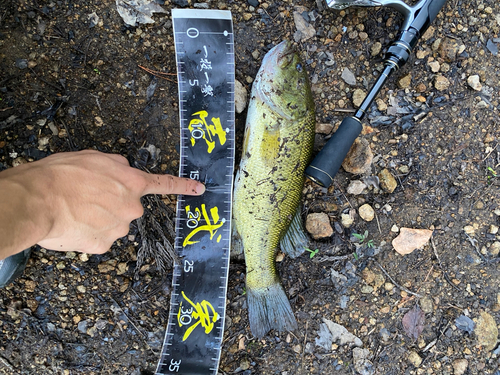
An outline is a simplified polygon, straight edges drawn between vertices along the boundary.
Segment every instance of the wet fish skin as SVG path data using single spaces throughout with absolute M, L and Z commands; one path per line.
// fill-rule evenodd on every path
M 275 257 L 281 240 L 282 250 L 293 256 L 301 254 L 307 241 L 304 233 L 300 232 L 301 222 L 298 212 L 305 177 L 304 171 L 311 158 L 315 133 L 315 110 L 308 77 L 299 55 L 292 47 L 290 42 L 284 41 L 267 53 L 253 85 L 248 110 L 242 156 L 235 182 L 233 211 L 234 239 L 244 250 L 246 266 L 246 288 L 251 332 L 258 337 L 262 337 L 271 329 L 282 331 L 295 329 L 297 325 L 292 309 L 280 281 L 275 265 Z M 297 249 L 289 245 L 299 242 Z

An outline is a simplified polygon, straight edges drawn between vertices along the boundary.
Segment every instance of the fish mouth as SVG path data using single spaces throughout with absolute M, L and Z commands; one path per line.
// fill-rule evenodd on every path
M 274 112 L 288 120 L 292 120 L 293 118 L 290 114 L 286 113 L 283 108 L 275 103 L 273 97 L 281 95 L 281 93 L 273 87 L 273 79 L 263 79 L 265 72 L 270 73 L 271 77 L 276 69 L 285 69 L 293 62 L 296 51 L 288 40 L 284 40 L 267 53 L 263 61 L 261 69 L 259 73 L 260 79 L 258 83 L 255 87 L 258 95 L 262 101 L 267 103 Z

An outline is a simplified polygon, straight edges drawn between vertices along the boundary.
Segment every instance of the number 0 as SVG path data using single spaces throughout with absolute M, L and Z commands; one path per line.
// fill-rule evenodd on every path
M 189 28 L 186 32 L 187 36 L 191 38 L 195 38 L 199 36 L 199 32 L 198 29 L 194 28 Z

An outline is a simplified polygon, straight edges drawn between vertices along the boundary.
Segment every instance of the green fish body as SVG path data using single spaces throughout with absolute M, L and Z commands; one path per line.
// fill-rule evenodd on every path
M 280 281 L 275 265 L 276 254 L 280 244 L 283 251 L 294 257 L 300 255 L 307 245 L 307 238 L 303 231 L 299 208 L 304 181 L 304 171 L 310 160 L 315 137 L 315 109 L 307 73 L 297 52 L 285 40 L 267 53 L 253 85 L 247 116 L 242 156 L 235 182 L 233 203 L 233 244 L 244 251 L 246 267 L 246 288 L 251 332 L 258 337 L 262 337 L 271 329 L 282 331 L 295 329 L 297 325 L 292 309 Z

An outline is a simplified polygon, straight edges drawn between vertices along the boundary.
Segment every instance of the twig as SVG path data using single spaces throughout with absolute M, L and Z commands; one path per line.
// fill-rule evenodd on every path
M 3 365 L 11 370 L 14 370 L 14 368 L 7 359 L 6 359 L 2 356 L 0 356 L 0 361 Z
M 374 212 L 378 227 L 379 233 L 380 234 L 382 234 L 380 224 L 378 218 L 378 214 L 377 216 L 376 212 Z
M 382 271 L 392 282 L 392 283 L 400 289 L 406 292 L 419 298 L 423 298 L 422 297 L 420 294 L 413 292 L 397 283 L 387 272 L 378 262 L 372 259 L 372 260 Z
M 350 259 L 354 256 L 351 254 L 347 254 L 349 255 L 337 256 L 327 256 L 320 258 L 317 259 L 315 258 L 314 257 L 313 262 L 321 263 L 322 262 L 327 262 L 332 261 L 330 262 L 337 261 Z
M 7 111 L 5 110 L 13 109 L 13 107 L 8 107 L 6 108 L 0 109 L 0 112 Z
M 495 146 L 486 156 L 482 161 L 483 162 L 489 157 L 498 146 L 498 142 L 496 146 L 495 144 Z
M 439 267 L 443 273 L 445 280 L 454 288 L 459 291 L 461 291 L 461 289 L 456 286 L 456 285 L 452 283 L 442 265 L 441 261 L 437 252 L 437 249 L 434 243 L 434 241 L 432 237 L 431 237 L 430 241 L 435 255 L 438 262 Z
M 150 74 L 152 74 L 152 75 L 162 79 L 168 80 L 168 81 L 176 83 L 177 82 L 164 76 L 167 75 L 177 75 L 174 73 L 170 73 L 155 71 L 140 65 L 137 66 Z
M 109 298 L 113 301 L 120 310 L 125 316 L 132 325 L 136 330 L 136 331 L 142 335 L 143 339 L 143 340 L 146 345 L 156 357 L 157 355 L 158 357 L 159 353 L 156 353 L 151 347 L 146 340 L 146 335 L 135 325 L 133 321 L 121 307 L 118 303 L 114 298 L 110 296 Z

